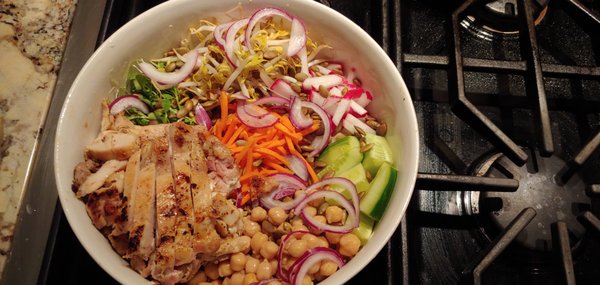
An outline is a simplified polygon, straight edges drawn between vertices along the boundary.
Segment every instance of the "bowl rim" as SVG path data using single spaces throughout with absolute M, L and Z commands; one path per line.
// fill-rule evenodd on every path
M 390 208 L 386 209 L 386 213 L 379 223 L 385 222 L 384 234 L 378 236 L 379 243 L 372 245 L 367 253 L 362 248 L 359 254 L 363 255 L 361 264 L 353 267 L 354 272 L 345 272 L 350 274 L 338 274 L 345 266 L 333 275 L 336 282 L 344 283 L 357 274 L 368 264 L 372 261 L 395 232 L 406 212 L 413 193 L 417 175 L 419 159 L 419 135 L 415 110 L 407 87 L 399 72 L 392 61 L 375 40 L 358 25 L 337 11 L 318 2 L 305 0 L 293 0 L 281 1 L 283 4 L 277 4 L 272 0 L 247 0 L 251 2 L 272 6 L 281 6 L 302 5 L 308 10 L 318 9 L 332 17 L 334 21 L 343 24 L 354 33 L 360 36 L 362 41 L 377 53 L 376 57 L 381 57 L 385 61 L 384 68 L 391 73 L 400 88 L 400 92 L 411 101 L 406 105 L 408 118 L 405 128 L 411 128 L 408 132 L 413 133 L 411 144 L 401 146 L 409 151 L 402 152 L 413 154 L 405 160 L 412 162 L 409 168 L 403 168 L 402 176 L 406 176 L 408 189 L 404 189 L 400 191 L 408 191 L 406 198 L 401 207 L 395 209 L 401 214 L 391 215 L 386 215 Z M 114 279 L 121 283 L 128 280 L 106 260 L 102 259 L 94 249 L 94 243 L 84 237 L 84 230 L 75 223 L 72 210 L 65 195 L 74 195 L 70 190 L 71 181 L 63 181 L 59 172 L 61 150 L 59 144 L 59 137 L 65 127 L 63 125 L 70 100 L 74 95 L 76 87 L 103 51 L 108 48 L 109 43 L 130 33 L 131 29 L 139 26 L 151 15 L 163 12 L 178 6 L 190 4 L 198 0 L 170 0 L 157 5 L 142 13 L 129 21 L 117 30 L 100 45 L 90 57 L 80 71 L 70 87 L 61 110 L 57 126 L 54 153 L 55 178 L 60 201 L 70 226 L 79 241 L 98 265 Z M 329 284 L 334 280 L 330 276 L 319 284 Z M 396 183 L 394 194 L 399 191 L 398 183 Z M 231 1 L 231 3 L 242 3 L 239 1 Z

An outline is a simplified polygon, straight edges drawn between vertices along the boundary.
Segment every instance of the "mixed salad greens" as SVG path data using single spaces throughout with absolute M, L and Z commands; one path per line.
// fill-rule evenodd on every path
M 363 88 L 353 68 L 331 59 L 332 47 L 312 41 L 301 20 L 277 8 L 263 8 L 247 18 L 221 23 L 211 20 L 202 20 L 199 25 L 189 30 L 191 37 L 182 41 L 180 46 L 164 53 L 163 57 L 135 63 L 130 67 L 125 87 L 109 106 L 112 114 L 124 113 L 128 119 L 138 125 L 161 124 L 180 121 L 190 124 L 203 125 L 229 148 L 242 172 L 240 179 L 241 186 L 234 198 L 238 206 L 251 208 L 258 205 L 266 208 L 279 207 L 298 215 L 303 213 L 303 206 L 318 198 L 330 205 L 338 205 L 346 211 L 347 222 L 333 225 L 314 220 L 308 215 L 302 215 L 306 223 L 325 232 L 342 233 L 352 232 L 364 243 L 369 239 L 374 223 L 381 218 L 393 190 L 397 175 L 390 146 L 385 138 L 387 126 L 370 115 L 366 108 L 373 98 L 372 94 Z M 252 184 L 256 177 L 274 177 L 283 186 L 268 194 L 253 192 Z M 321 195 L 309 190 L 333 190 Z M 294 194 L 299 188 L 305 192 Z

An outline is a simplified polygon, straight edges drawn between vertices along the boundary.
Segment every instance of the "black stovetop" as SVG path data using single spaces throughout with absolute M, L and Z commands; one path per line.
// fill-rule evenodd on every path
M 369 265 L 348 283 L 355 284 L 441 284 L 478 283 L 473 276 L 483 265 L 482 284 L 562 284 L 574 281 L 580 284 L 592 284 L 600 275 L 600 230 L 593 217 L 600 214 L 598 203 L 600 159 L 596 149 L 600 140 L 600 42 L 599 1 L 552 0 L 544 11 L 545 1 L 501 1 L 507 10 L 516 9 L 518 16 L 500 16 L 510 27 L 481 28 L 480 21 L 498 14 L 485 14 L 484 1 L 440 1 L 392 0 L 364 1 L 343 0 L 321 2 L 341 12 L 365 29 L 387 52 L 401 71 L 415 104 L 421 137 L 419 175 L 415 192 L 405 218 L 390 241 Z M 97 266 L 77 241 L 59 210 L 55 218 L 52 232 L 55 242 L 49 243 L 39 283 L 94 284 L 110 284 L 115 282 Z M 163 1 L 112 1 L 107 2 L 98 44 L 132 17 Z M 553 174 L 558 169 L 573 177 L 561 187 Z M 542 236 L 528 247 L 526 234 L 517 235 L 519 226 L 525 227 L 528 237 Z M 510 230 L 502 228 L 519 213 L 521 219 L 509 226 Z M 573 191 L 577 197 L 561 196 L 560 191 Z M 577 4 L 584 4 L 589 14 L 581 13 Z M 546 170 L 552 172 L 548 178 L 539 176 Z M 487 167 L 483 177 L 474 174 Z M 493 253 L 492 263 L 484 253 Z M 530 11 L 529 25 L 524 11 Z M 491 30 L 506 29 L 510 31 L 501 33 Z M 589 148 L 581 151 L 590 139 Z M 507 156 L 498 158 L 500 151 Z M 512 32 L 515 26 L 521 33 Z M 570 203 L 562 208 L 556 205 Z

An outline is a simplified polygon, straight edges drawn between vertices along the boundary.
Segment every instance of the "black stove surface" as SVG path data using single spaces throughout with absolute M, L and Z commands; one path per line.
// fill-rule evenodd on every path
M 483 284 L 563 284 L 575 281 L 580 284 L 593 284 L 600 275 L 600 230 L 594 215 L 599 216 L 600 153 L 592 151 L 600 144 L 600 40 L 598 16 L 600 1 L 546 1 L 496 1 L 486 6 L 487 1 L 380 0 L 376 1 L 320 0 L 324 4 L 339 11 L 361 26 L 376 40 L 397 64 L 413 98 L 419 123 L 421 150 L 418 182 L 405 219 L 390 241 L 370 264 L 351 280 L 349 284 L 439 284 L 478 283 L 478 271 Z M 59 208 L 53 226 L 54 243 L 49 243 L 39 283 L 94 284 L 116 283 L 88 255 L 74 236 Z M 128 20 L 162 1 L 114 1 L 108 1 L 98 45 Z M 507 14 L 499 16 L 510 25 L 506 32 L 503 27 L 479 26 L 497 2 L 502 2 Z M 534 34 L 533 44 L 525 38 L 523 17 L 511 15 L 525 10 L 523 2 L 527 4 L 533 20 Z M 550 197 L 554 197 L 552 191 L 572 191 L 575 198 L 547 199 L 548 206 L 532 197 L 546 198 L 546 187 Z M 586 18 L 577 12 L 577 4 L 583 4 L 592 15 Z M 549 240 L 535 239 L 529 243 L 526 236 L 540 235 Z M 455 14 L 458 21 L 453 22 L 452 13 L 465 7 L 465 12 Z M 510 238 L 509 242 L 492 243 L 501 237 Z M 548 185 L 529 194 L 536 185 Z M 511 220 L 519 214 L 521 219 L 511 224 Z M 468 110 L 477 110 L 475 118 Z M 495 131 L 487 131 L 490 124 Z

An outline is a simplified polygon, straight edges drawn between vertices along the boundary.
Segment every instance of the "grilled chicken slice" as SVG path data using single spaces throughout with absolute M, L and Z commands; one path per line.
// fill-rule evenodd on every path
M 127 161 L 109 160 L 103 164 L 97 172 L 90 174 L 82 184 L 76 189 L 76 193 L 79 198 L 83 197 L 99 189 L 106 181 L 108 177 L 112 174 L 125 168 Z
M 126 160 L 135 152 L 139 149 L 137 137 L 135 136 L 136 135 L 109 130 L 101 133 L 86 149 L 86 156 L 90 158 L 102 161 L 115 160 Z
M 152 269 L 152 277 L 162 283 L 174 284 L 180 279 L 174 271 L 175 263 L 175 238 L 176 226 L 179 213 L 176 197 L 176 190 L 173 182 L 172 173 L 172 169 L 170 159 L 168 139 L 164 137 L 160 137 L 154 143 L 153 155 L 156 157 L 156 229 L 156 250 L 152 255 L 150 262 L 150 266 Z
M 111 228 L 119 217 L 119 210 L 121 206 L 120 192 L 122 194 L 124 171 L 120 171 L 110 175 L 105 182 L 102 188 L 95 191 L 84 197 L 84 200 L 86 204 L 86 209 L 95 227 L 101 230 L 107 227 Z
M 216 231 L 212 219 L 208 216 L 208 212 L 212 203 L 211 187 L 208 176 L 208 170 L 205 153 L 202 146 L 204 139 L 204 130 L 194 127 L 191 146 L 191 162 L 190 162 L 192 173 L 190 181 L 190 188 L 192 196 L 194 220 L 193 227 L 193 250 L 198 253 L 211 254 L 215 252 L 219 249 L 220 241 L 220 237 Z
M 129 251 L 127 257 L 132 258 L 132 267 L 139 271 L 140 267 L 143 266 L 143 262 L 147 261 L 151 254 L 155 250 L 154 236 L 155 214 L 155 196 L 156 157 L 153 153 L 153 144 L 149 142 L 142 146 L 140 168 L 133 197 L 134 203 L 130 215 L 131 221 L 128 247 Z
M 173 180 L 175 184 L 175 194 L 178 207 L 178 214 L 175 229 L 176 233 L 175 240 L 176 249 L 175 250 L 175 265 L 177 266 L 192 262 L 195 258 L 195 253 L 192 248 L 192 231 L 191 226 L 194 221 L 193 203 L 190 188 L 192 172 L 190 164 L 191 156 L 191 149 L 194 133 L 193 128 L 181 122 L 169 125 L 169 143 L 172 151 L 171 155 L 172 171 Z

